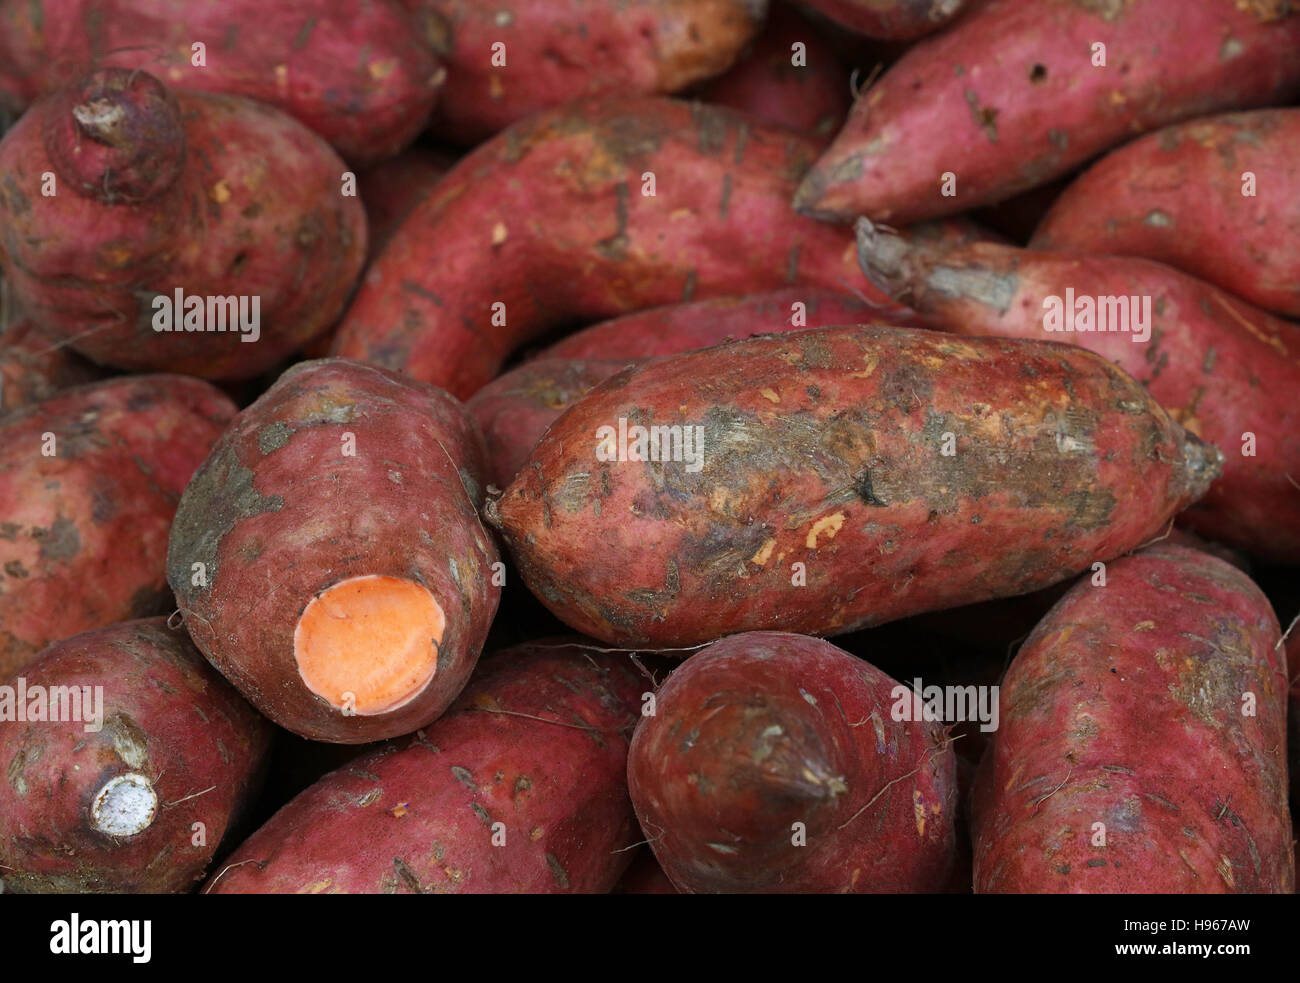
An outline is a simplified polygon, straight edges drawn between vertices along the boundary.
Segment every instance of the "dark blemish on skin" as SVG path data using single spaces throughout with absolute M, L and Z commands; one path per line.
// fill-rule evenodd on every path
M 1041 84 L 1045 82 L 1048 74 L 1046 66 L 1040 63 L 1033 65 L 1029 73 L 1029 79 L 1032 84 Z
M 990 142 L 995 144 L 999 141 L 996 120 L 999 111 L 991 106 L 980 107 L 978 94 L 973 89 L 967 89 L 964 94 L 971 111 L 972 118 L 980 128 L 984 131 Z
M 887 503 L 879 499 L 873 492 L 871 477 L 869 471 L 863 470 L 855 482 L 854 489 L 860 500 L 869 506 L 880 507 L 886 507 Z
M 267 455 L 285 446 L 294 432 L 284 421 L 276 421 L 259 429 L 257 436 L 259 448 L 263 455 Z
M 596 243 L 595 248 L 604 257 L 612 261 L 624 261 L 627 257 L 627 249 L 630 241 L 627 232 L 629 217 L 629 207 L 630 189 L 628 183 L 624 181 L 615 186 L 615 198 L 616 230 L 613 235 Z
M 723 176 L 721 197 L 719 208 L 719 214 L 722 219 L 726 219 L 729 204 L 729 200 L 732 192 L 732 178 L 729 172 Z
M 687 274 L 683 290 L 682 298 L 683 302 L 689 302 L 693 298 L 697 283 L 698 275 L 696 270 L 692 269 Z
M 393 864 L 397 874 L 413 893 L 421 894 L 426 893 L 423 889 L 418 879 L 415 874 L 407 864 L 400 858 L 394 858 Z
M 80 552 L 80 538 L 75 522 L 65 517 L 59 517 L 48 530 L 38 528 L 33 531 L 32 535 L 40 544 L 40 555 L 42 559 L 57 561 L 71 560 Z
M 442 299 L 416 282 L 409 280 L 404 280 L 399 284 L 402 290 L 415 294 L 439 307 L 445 307 L 444 303 Z
M 548 852 L 545 856 L 546 861 L 557 884 L 560 888 L 568 890 L 569 882 L 567 872 L 556 857 L 552 854 Z
M 450 770 L 453 776 L 473 792 L 478 793 L 479 790 L 473 779 L 472 773 L 466 768 L 459 766 L 451 766 Z

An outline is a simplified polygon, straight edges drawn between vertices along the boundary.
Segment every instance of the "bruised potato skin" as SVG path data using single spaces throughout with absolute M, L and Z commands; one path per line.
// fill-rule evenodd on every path
M 745 630 L 774 629 L 829 635 L 926 611 L 1036 590 L 1158 536 L 1170 517 L 1200 496 L 1218 472 L 1218 453 L 1182 431 L 1137 383 L 1100 357 L 1070 346 L 1037 342 L 948 338 L 937 332 L 860 325 L 764 337 L 657 361 L 608 379 L 555 422 L 504 495 L 487 506 L 533 593 L 569 626 L 610 643 L 686 647 Z M 625 425 L 690 427 L 703 454 L 664 463 L 619 456 L 618 438 L 597 432 Z
M 283 807 L 215 871 L 204 892 L 217 894 L 340 893 L 607 893 L 617 884 L 641 838 L 626 789 L 627 747 L 648 682 L 624 655 L 608 655 L 546 641 L 502 650 L 486 660 L 449 713 L 396 748 L 368 754 L 322 778 Z
M 576 99 L 600 95 L 668 95 L 727 70 L 763 26 L 768 0 L 495 0 L 405 0 L 406 6 L 427 27 L 429 39 L 448 65 L 447 79 L 432 123 L 436 135 L 462 145 L 475 145 L 522 118 Z
M 165 613 L 173 609 L 163 573 L 168 534 L 181 492 L 237 409 L 218 389 L 197 379 L 170 375 L 145 375 L 120 378 L 73 388 L 0 417 L 0 679 L 15 673 L 51 642 L 126 619 Z
M 1014 660 L 1001 688 L 1000 728 L 979 773 L 974 800 L 975 890 L 980 893 L 1291 893 L 1294 889 L 1292 834 L 1286 787 L 1286 675 L 1278 622 L 1266 597 L 1245 574 L 1220 559 L 1196 550 L 1160 544 L 1109 564 L 1104 588 L 1083 578 L 1045 616 Z
M 341 743 L 363 743 L 408 733 L 434 720 L 456 697 L 475 665 L 500 596 L 491 567 L 499 559 L 492 538 L 479 522 L 477 511 L 484 482 L 482 437 L 460 404 L 443 393 L 379 369 L 344 360 L 328 359 L 296 364 L 231 424 L 184 492 L 174 524 L 167 558 L 168 577 L 189 632 L 204 655 L 268 718 L 303 737 Z M 405 594 L 431 595 L 445 623 L 437 634 L 432 675 L 399 703 L 371 712 L 313 689 L 300 666 L 299 626 L 309 603 L 337 583 L 373 576 L 401 581 Z
M 1300 563 L 1300 411 L 1291 395 L 1300 389 L 1300 326 L 1259 309 L 1211 285 L 1165 265 L 1141 258 L 1027 250 L 992 243 L 946 246 L 904 240 L 864 222 L 858 224 L 863 269 L 877 284 L 911 305 L 932 326 L 954 334 L 1059 341 L 1079 345 L 1110 359 L 1139 381 L 1180 425 L 1223 451 L 1223 476 L 1179 520 L 1204 536 L 1281 563 Z M 1047 331 L 1044 304 L 1055 297 L 1063 308 L 1068 289 L 1078 298 L 1120 297 L 1151 305 L 1144 331 Z M 1137 327 L 1136 314 L 1131 312 L 1125 326 Z
M 272 729 L 203 659 L 182 629 L 168 629 L 164 617 L 130 621 L 76 635 L 52 645 L 22 671 L 29 694 L 34 686 L 102 688 L 102 729 L 87 732 L 85 704 L 82 720 L 7 722 L 0 729 L 0 763 L 7 769 L 7 780 L 0 783 L 0 863 L 5 889 L 23 893 L 178 893 L 190 890 L 203 878 L 227 831 L 237 823 L 259 789 Z M 141 798 L 129 805 L 98 794 L 124 780 L 134 783 Z
M 297 0 L 271 5 L 257 0 L 222 0 L 216 3 L 181 0 L 0 0 L 0 90 L 5 71 L 14 73 L 15 105 L 24 105 L 73 81 L 78 75 L 99 67 L 143 68 L 177 87 L 245 97 L 273 106 L 309 127 L 353 164 L 366 165 L 394 155 L 414 139 L 427 122 L 445 72 L 398 0 Z M 195 41 L 206 44 L 203 63 L 196 65 Z
M 940 723 L 893 720 L 897 683 L 878 669 L 821 639 L 775 632 L 752 632 L 731 636 L 697 652 L 672 674 L 656 694 L 656 712 L 639 722 L 629 755 L 628 782 L 639 821 L 664 872 L 680 890 L 692 893 L 934 893 L 948 889 L 956 868 L 957 771 L 953 753 Z M 796 843 L 795 823 L 802 824 L 803 843 Z
M 505 130 L 461 160 L 405 222 L 370 268 L 334 339 L 333 353 L 408 374 L 465 399 L 496 377 L 511 351 L 551 329 L 664 304 L 794 286 L 855 289 L 865 284 L 844 229 L 796 216 L 788 204 L 795 184 L 817 152 L 810 139 L 718 107 L 653 97 L 576 102 L 530 117 Z M 889 303 L 868 286 L 867 300 Z

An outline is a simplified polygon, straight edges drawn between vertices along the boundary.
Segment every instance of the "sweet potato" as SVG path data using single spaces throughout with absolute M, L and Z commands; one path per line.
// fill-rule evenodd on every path
M 7 325 L 0 324 L 0 414 L 45 399 L 59 390 L 94 381 L 103 375 L 101 370 L 69 349 L 39 334 L 29 319 L 21 318 Z
M 763 24 L 768 0 L 497 0 L 489 5 L 475 0 L 404 0 L 408 9 L 428 24 L 433 48 L 448 62 L 448 79 L 434 115 L 433 131 L 444 139 L 464 145 L 475 145 L 522 118 L 576 99 L 599 95 L 653 95 L 675 93 L 729 68 Z
M 290 3 L 268 4 L 253 0 L 222 0 L 218 3 L 179 0 L 0 0 L 0 74 L 12 73 L 20 105 L 70 84 L 79 76 L 101 67 L 145 68 L 179 87 L 241 96 L 274 106 L 304 123 L 355 164 L 366 164 L 398 153 L 426 124 L 445 72 L 398 0 L 294 0 Z M 194 44 L 205 44 L 200 63 Z
M 1066 340 L 1105 355 L 1141 381 L 1180 424 L 1224 451 L 1223 477 L 1182 519 L 1202 534 L 1262 557 L 1287 562 L 1300 562 L 1300 415 L 1289 394 L 1300 390 L 1300 328 L 1223 293 L 1215 287 L 1159 263 L 1135 258 L 1046 253 L 990 244 L 940 249 L 902 240 L 864 221 L 860 225 L 860 255 L 867 275 L 924 314 L 935 326 L 960 335 Z M 1052 331 L 1053 297 L 1061 306 L 1060 328 L 1070 326 L 1065 316 L 1087 302 L 1093 304 L 1092 328 L 1098 326 L 1103 307 L 1109 330 Z
M 1294 151 L 1300 143 L 1300 108 L 1262 110 L 1203 118 L 1162 129 L 1105 156 L 1068 187 L 1043 220 L 1031 242 L 1031 247 L 1053 251 L 1142 256 L 1177 267 L 1263 308 L 1292 317 L 1300 316 L 1300 163 Z
M 17 304 L 44 332 L 98 362 L 128 369 L 163 369 L 214 379 L 245 379 L 267 370 L 327 328 L 337 318 L 362 267 L 366 248 L 365 215 L 358 198 L 340 195 L 344 162 L 311 131 L 273 108 L 236 97 L 170 90 L 148 73 L 107 68 L 36 104 L 0 142 L 0 259 Z
M 729 71 L 695 88 L 694 95 L 703 101 L 736 109 L 769 123 L 784 126 L 827 141 L 842 125 L 852 101 L 848 70 L 840 63 L 835 51 L 815 26 L 790 6 L 774 6 L 761 33 Z
M 225 834 L 244 814 L 256 794 L 272 730 L 200 656 L 182 630 L 170 630 L 162 617 L 125 622 L 74 636 L 50 646 L 16 678 L 4 679 L 0 692 L 0 761 L 7 770 L 7 781 L 0 782 L 0 867 L 6 889 L 26 893 L 170 893 L 187 891 L 202 879 Z
M 485 514 L 499 527 L 529 587 L 563 622 L 595 638 L 634 645 L 689 646 L 739 631 L 769 628 L 822 636 L 925 611 L 1035 590 L 1132 548 L 1158 533 L 1170 516 L 1197 498 L 1218 472 L 1218 452 L 1183 432 L 1137 383 L 1102 358 L 1068 345 L 989 339 L 953 339 L 936 332 L 861 325 L 758 338 L 650 363 L 607 380 L 554 423 L 516 480 Z M 660 428 L 650 449 L 649 427 Z
M 368 260 L 374 260 L 399 226 L 432 191 L 453 165 L 454 160 L 446 154 L 421 148 L 412 148 L 387 161 L 378 164 L 360 173 L 357 178 L 358 189 L 366 212 L 368 232 Z
M 1204 113 L 1285 103 L 1300 91 L 1300 14 L 1280 0 L 1180 0 L 1174 17 L 1166 0 L 992 0 L 975 8 L 947 31 L 916 45 L 858 98 L 840 135 L 805 177 L 794 200 L 799 212 L 845 222 L 860 215 L 900 224 L 990 204 L 1046 182 L 1140 132 Z
M 956 853 L 957 777 L 955 759 L 939 722 L 895 720 L 896 681 L 824 640 L 776 632 L 749 632 L 725 638 L 694 654 L 657 690 L 654 713 L 639 721 L 628 756 L 628 785 L 637 817 L 661 866 L 678 889 L 692 893 L 864 893 L 941 891 L 951 879 Z
M 1082 579 L 1042 620 L 1007 672 L 1000 695 L 1000 729 L 979 773 L 974 801 L 975 886 L 978 893 L 1290 893 L 1294 880 L 1290 816 L 1286 808 L 1285 680 L 1277 620 L 1264 594 L 1238 569 L 1206 553 L 1162 544 L 1109 564 L 1104 588 Z
M 969 6 L 976 5 L 968 0 L 805 0 L 809 5 L 842 26 L 869 37 L 892 40 L 911 40 L 942 28 Z
M 189 632 L 204 655 L 268 718 L 302 737 L 354 745 L 408 733 L 435 720 L 461 691 L 478 657 L 499 599 L 496 547 L 477 517 L 483 471 L 481 437 L 462 406 L 442 392 L 374 367 L 333 359 L 298 363 L 235 419 L 186 488 L 177 510 L 167 556 L 167 575 Z
M 452 710 L 397 751 L 371 753 L 328 775 L 291 801 L 236 851 L 209 881 L 205 893 L 608 893 L 626 867 L 639 836 L 626 789 L 627 746 L 648 683 L 625 657 L 597 654 L 562 645 L 539 644 L 508 650 L 486 660 Z
M 864 282 L 846 249 L 844 230 L 793 215 L 787 199 L 816 149 L 812 141 L 785 129 L 759 124 L 729 110 L 663 99 L 578 102 L 520 122 L 462 159 L 400 228 L 368 273 L 335 338 L 334 353 L 400 371 L 467 398 L 493 378 L 512 349 L 554 327 L 684 300 L 801 285 L 843 289 Z
M 1300 812 L 1300 631 L 1292 624 L 1285 648 L 1288 670 L 1288 677 L 1291 682 L 1289 693 L 1288 710 L 1289 733 L 1288 740 L 1292 807 Z
M 211 385 L 186 377 L 157 375 L 122 378 L 71 389 L 0 418 L 0 677 L 12 674 L 54 640 L 126 619 L 164 613 L 172 608 L 164 577 L 164 561 L 169 527 L 182 490 L 235 411 L 234 405 Z

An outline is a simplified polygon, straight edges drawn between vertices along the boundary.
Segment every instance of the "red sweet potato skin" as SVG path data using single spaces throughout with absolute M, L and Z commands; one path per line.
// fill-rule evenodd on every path
M 1262 110 L 1208 117 L 1165 128 L 1112 152 L 1088 169 L 1060 196 L 1034 235 L 1030 247 L 1051 251 L 1140 256 L 1166 263 L 1216 285 L 1260 307 L 1292 318 L 1300 316 L 1300 165 L 1294 150 L 1300 143 L 1300 108 Z M 1246 173 L 1253 174 L 1254 196 L 1244 194 Z
M 858 98 L 840 135 L 804 179 L 794 203 L 801 212 L 847 222 L 860 215 L 901 224 L 993 203 L 1045 182 L 1138 133 L 1199 114 L 1287 103 L 1300 89 L 1300 13 L 1275 0 L 1181 0 L 1173 17 L 1165 0 L 1127 0 L 1123 3 L 1099 3 L 1094 0 L 989 0 L 947 30 L 916 45 Z M 956 178 L 956 195 L 943 196 L 940 178 L 950 171 Z M 1093 67 L 1094 43 L 1105 44 L 1106 67 Z
M 897 682 L 869 664 L 820 639 L 775 632 L 751 632 L 728 637 L 691 656 L 657 691 L 655 713 L 639 721 L 628 757 L 628 784 L 639 822 L 668 878 L 684 892 L 865 893 L 940 891 L 950 880 L 956 857 L 957 778 L 954 757 L 940 724 L 893 720 Z M 795 823 L 802 823 L 806 843 L 795 844 Z
M 337 318 L 361 270 L 366 250 L 365 214 L 358 198 L 340 194 L 344 162 L 310 130 L 275 109 L 242 98 L 179 90 L 174 94 L 184 125 L 183 171 L 163 190 L 139 204 L 107 202 L 77 193 L 50 157 L 42 130 L 62 115 L 59 95 L 35 104 L 0 141 L 0 260 L 18 306 L 47 334 L 97 362 L 131 370 L 167 370 L 214 379 L 246 379 L 266 371 L 326 329 Z M 173 299 L 178 288 L 189 298 L 258 297 L 259 335 L 235 331 L 156 331 L 155 296 Z M 44 173 L 55 172 L 59 194 L 43 196 Z
M 204 890 L 208 893 L 601 893 L 611 891 L 630 860 L 638 835 L 625 781 L 628 742 L 648 683 L 624 656 L 589 653 L 571 646 L 537 643 L 503 651 L 485 661 L 451 711 L 399 750 L 370 754 L 330 774 L 295 798 L 231 855 Z M 493 845 L 494 832 L 504 833 L 504 844 Z
M 241 96 L 276 106 L 319 134 L 349 160 L 361 165 L 394 155 L 412 140 L 427 121 L 445 72 L 397 0 L 304 0 L 270 5 L 254 0 L 223 0 L 219 3 L 161 0 L 1 0 L 0 5 L 0 62 L 14 73 L 24 103 L 55 90 L 95 67 L 145 68 L 174 86 Z M 206 44 L 205 63 L 196 67 L 192 43 Z
M 1285 677 L 1277 620 L 1264 594 L 1239 570 L 1205 553 L 1162 544 L 1110 564 L 1105 588 L 1081 580 L 1044 618 L 1012 664 L 1001 689 L 1000 728 L 979 775 L 974 803 L 975 883 L 977 893 L 1290 893 L 1294 884 L 1291 826 L 1286 804 Z M 1248 694 L 1254 701 L 1252 715 L 1242 711 Z
M 163 569 L 168 532 L 180 493 L 235 411 L 234 405 L 211 385 L 186 377 L 157 375 L 122 378 L 71 389 L 0 418 L 0 677 L 14 673 L 52 641 L 125 619 L 171 610 Z
M 1288 741 L 1291 790 L 1291 800 L 1294 808 L 1300 812 L 1300 634 L 1293 625 L 1285 647 L 1290 685 L 1288 705 L 1288 720 L 1289 728 Z
M 477 518 L 483 478 L 481 435 L 460 404 L 438 391 L 371 366 L 331 358 L 293 366 L 224 433 L 181 497 L 167 555 L 168 577 L 187 627 L 200 650 L 265 716 L 302 737 L 341 743 L 362 743 L 406 734 L 436 719 L 460 692 L 474 666 L 500 597 L 491 568 L 498 558 L 494 542 Z M 441 606 L 447 622 L 432 680 L 408 702 L 382 713 L 346 715 L 312 692 L 298 673 L 293 634 L 306 603 L 339 580 L 368 575 L 390 576 L 422 583 Z M 204 564 L 205 583 L 195 583 L 195 563 Z M 345 451 L 349 433 L 355 442 L 352 455 Z
M 976 5 L 968 0 L 807 0 L 809 5 L 845 27 L 869 37 L 892 40 L 911 40 L 940 29 L 968 7 Z
M 933 249 L 908 244 L 863 222 L 859 247 L 867 275 L 911 304 L 935 326 L 955 334 L 1060 340 L 1084 346 L 1114 361 L 1140 381 L 1182 426 L 1218 447 L 1224 454 L 1223 477 L 1182 517 L 1196 532 L 1259 556 L 1284 562 L 1300 562 L 1300 494 L 1293 483 L 1300 474 L 1300 415 L 1287 395 L 1300 389 L 1300 327 L 1255 308 L 1204 282 L 1160 264 L 1135 258 L 1037 252 L 990 244 Z M 1140 343 L 1131 331 L 1051 332 L 1044 327 L 1045 301 L 1051 297 L 1066 298 L 1068 288 L 1078 296 L 1151 298 L 1150 339 Z M 1247 433 L 1254 435 L 1254 456 L 1245 455 Z
M 39 334 L 29 319 L 21 318 L 6 326 L 0 326 L 0 414 L 47 398 L 59 390 L 94 381 L 102 376 L 102 371 L 70 350 Z
M 464 145 L 475 145 L 522 118 L 576 99 L 600 95 L 652 95 L 673 93 L 726 70 L 762 26 L 767 0 L 499 0 L 489 5 L 472 0 L 405 0 L 407 8 L 428 24 L 430 41 L 450 67 L 432 127 L 439 136 Z M 493 64 L 496 44 L 505 46 L 496 52 L 506 64 Z
M 816 27 L 794 9 L 783 5 L 773 7 L 763 31 L 730 70 L 696 88 L 694 95 L 706 102 L 726 106 L 773 124 L 784 126 L 826 141 L 841 127 L 852 101 L 848 70 L 840 63 L 834 48 Z M 796 56 L 795 45 L 802 45 Z
M 412 148 L 357 175 L 357 187 L 366 211 L 368 234 L 368 262 L 376 257 L 396 230 L 422 200 L 429 195 L 455 162 L 449 155 L 421 148 Z
M 843 230 L 794 215 L 787 204 L 795 183 L 816 152 L 812 140 L 720 108 L 648 98 L 579 102 L 523 120 L 464 157 L 401 227 L 370 269 L 335 338 L 334 353 L 406 373 L 466 398 L 494 378 L 510 351 L 553 326 L 605 318 L 650 306 L 797 284 L 842 290 L 863 280 L 845 250 Z
M 486 506 L 534 594 L 568 625 L 607 642 L 685 647 L 744 630 L 777 629 L 819 635 L 838 633 L 924 611 L 1036 590 L 1151 539 L 1216 476 L 1218 452 L 1183 434 L 1140 386 L 1105 360 L 1068 345 L 948 338 L 937 332 L 860 325 L 759 338 L 654 362 L 610 378 L 555 422 L 504 496 Z M 664 462 L 617 459 L 620 439 L 598 429 L 618 426 L 693 428 L 703 452 Z
M 248 808 L 259 786 L 272 730 L 202 658 L 182 630 L 171 630 L 162 617 L 125 622 L 73 636 L 51 646 L 22 671 L 29 694 L 33 686 L 102 687 L 102 730 L 87 732 L 85 720 L 8 721 L 0 729 L 0 757 L 9 779 L 0 784 L 0 861 L 6 889 L 26 893 L 174 893 L 187 891 L 202 879 L 226 832 Z M 96 828 L 94 799 L 105 783 L 125 774 L 145 778 L 158 802 L 152 822 L 140 832 L 126 836 L 112 836 Z
M 736 297 L 722 297 L 682 304 L 666 305 L 613 318 L 567 336 L 538 352 L 536 358 L 611 359 L 638 360 L 678 354 L 760 334 L 768 334 L 854 323 L 894 324 L 913 327 L 924 326 L 920 318 L 908 309 L 896 304 L 881 305 L 834 290 L 804 287 L 783 289 Z
M 601 382 L 628 367 L 628 360 L 588 360 L 555 358 L 531 360 L 504 374 L 480 390 L 466 402 L 466 408 L 474 417 L 484 435 L 488 466 L 488 482 L 503 490 L 525 464 L 545 430 L 570 406 Z

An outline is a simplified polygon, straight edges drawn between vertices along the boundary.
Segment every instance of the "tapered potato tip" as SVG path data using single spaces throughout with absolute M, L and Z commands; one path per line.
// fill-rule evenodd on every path
M 426 587 L 414 581 L 390 576 L 368 575 L 341 580 L 317 595 L 306 605 L 295 629 L 294 651 L 298 673 L 307 688 L 344 714 L 380 715 L 401 707 L 423 691 L 435 675 L 446 626 L 444 610 Z

